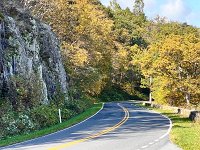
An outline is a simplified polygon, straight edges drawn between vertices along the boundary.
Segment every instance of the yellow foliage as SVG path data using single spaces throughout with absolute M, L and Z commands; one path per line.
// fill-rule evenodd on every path
M 130 83 L 127 82 L 123 84 L 122 87 L 123 90 L 132 95 L 136 94 L 134 92 L 133 85 Z
M 152 76 L 157 81 L 153 83 L 154 95 L 153 93 L 154 98 L 159 99 L 163 102 L 165 98 L 173 97 L 173 91 L 176 98 L 175 94 L 180 93 L 179 95 L 185 95 L 185 97 L 180 97 L 180 99 L 187 99 L 186 95 L 191 94 L 190 101 L 194 97 L 196 97 L 191 95 L 198 95 L 200 92 L 199 87 L 200 79 L 199 75 L 200 71 L 199 62 L 200 64 L 200 48 L 199 50 L 200 43 L 200 39 L 193 35 L 186 35 L 182 36 L 178 35 L 170 35 L 159 42 L 153 44 L 149 46 L 149 48 L 142 53 L 136 62 L 140 66 L 142 73 L 147 77 Z
M 78 49 L 74 54 L 74 55 L 71 56 L 71 62 L 76 66 L 80 67 L 84 67 L 85 65 L 88 61 L 88 52 L 86 50 L 82 49 Z

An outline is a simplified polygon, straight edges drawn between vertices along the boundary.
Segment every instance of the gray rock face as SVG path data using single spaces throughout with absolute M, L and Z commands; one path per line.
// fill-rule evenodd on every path
M 67 76 L 62 63 L 59 45 L 59 41 L 49 26 L 35 19 L 18 8 L 10 6 L 6 8 L 6 12 L 0 12 L 0 95 L 3 96 L 9 97 L 12 102 L 16 97 L 18 95 L 24 95 L 28 99 L 32 98 L 39 102 L 44 103 L 49 103 L 50 99 L 54 98 L 57 94 L 63 94 L 67 93 L 68 86 L 67 83 Z

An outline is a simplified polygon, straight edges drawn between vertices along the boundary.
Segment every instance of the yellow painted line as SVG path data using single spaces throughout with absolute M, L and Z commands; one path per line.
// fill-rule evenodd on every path
M 49 150 L 58 150 L 72 146 L 86 141 L 92 139 L 99 137 L 105 134 L 115 130 L 116 129 L 123 125 L 129 118 L 129 113 L 127 109 L 122 106 L 118 104 L 123 110 L 125 112 L 125 116 L 124 117 L 120 122 L 113 126 L 99 132 L 95 134 L 89 136 L 85 138 L 77 140 L 63 144 L 60 145 L 52 148 L 47 149 Z

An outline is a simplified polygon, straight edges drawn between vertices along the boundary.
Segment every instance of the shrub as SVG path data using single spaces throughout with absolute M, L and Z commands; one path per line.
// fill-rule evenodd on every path
M 42 128 L 52 126 L 50 125 L 54 125 L 59 122 L 58 115 L 58 110 L 55 106 L 49 105 L 44 105 L 40 106 L 31 110 L 31 117 L 36 124 L 37 124 L 38 128 Z
M 143 100 L 147 99 L 147 97 L 143 91 L 141 90 L 143 89 L 134 89 L 134 93 L 133 91 L 132 94 L 127 93 L 127 91 L 126 91 L 117 85 L 115 85 L 111 87 L 107 87 L 103 90 L 99 96 L 99 98 L 103 101 L 124 101 L 134 99 L 140 100 L 143 99 Z
M 61 112 L 62 116 L 62 120 L 67 120 L 76 115 L 77 113 L 76 112 L 69 109 L 62 109 Z
M 0 99 L 0 139 L 4 139 L 10 136 L 19 135 L 19 134 L 28 133 L 31 131 L 38 130 L 42 128 L 48 127 L 56 124 L 59 123 L 58 110 L 60 107 L 62 116 L 62 121 L 67 120 L 75 116 L 76 115 L 81 113 L 87 109 L 92 106 L 95 100 L 87 96 L 82 96 L 82 97 L 76 100 L 71 100 L 65 101 L 64 105 L 62 100 L 57 102 L 55 101 L 48 105 L 39 105 L 41 106 L 35 105 L 36 106 L 31 109 L 30 107 L 28 110 L 21 109 L 21 111 L 14 111 L 14 110 L 11 104 L 6 100 Z
M 18 134 L 27 133 L 33 130 L 35 127 L 34 123 L 32 121 L 28 115 L 22 113 L 20 114 L 16 114 L 13 112 L 9 112 L 5 114 L 0 118 L 0 125 L 1 123 L 0 132 L 0 138 L 3 138 L 7 136 L 10 136 Z
M 110 88 L 106 88 L 104 89 L 99 97 L 102 101 L 119 101 L 128 100 L 130 96 L 130 95 L 125 92 L 121 89 L 116 87 L 108 87 Z
M 34 123 L 32 121 L 28 115 L 24 114 L 20 114 L 16 120 L 16 125 L 18 130 L 23 133 L 32 131 L 35 127 Z
M 9 112 L 5 114 L 1 117 L 1 126 L 3 127 L 2 131 L 3 135 L 2 133 L 2 138 L 9 135 L 13 135 L 19 133 L 19 130 L 18 130 L 16 125 L 15 116 L 13 112 Z

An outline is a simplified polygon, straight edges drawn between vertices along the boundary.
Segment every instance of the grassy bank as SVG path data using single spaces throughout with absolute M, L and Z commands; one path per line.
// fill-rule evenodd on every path
M 101 109 L 102 105 L 102 104 L 98 103 L 100 104 L 94 104 L 93 107 L 78 115 L 60 124 L 58 124 L 49 128 L 47 128 L 37 131 L 27 134 L 16 136 L 11 137 L 0 141 L 0 146 L 4 146 L 20 142 L 28 140 L 42 136 L 58 131 L 64 129 L 80 122 L 95 114 L 95 113 Z
M 199 144 L 200 146 L 200 124 L 192 122 L 187 118 L 183 117 L 178 114 L 174 113 L 173 112 L 169 110 L 165 110 L 148 107 L 145 106 L 145 107 L 150 109 L 161 113 L 167 116 L 171 119 L 173 123 L 173 127 L 170 133 L 170 138 L 172 142 L 176 144 L 184 150 L 198 150 L 200 149 Z

